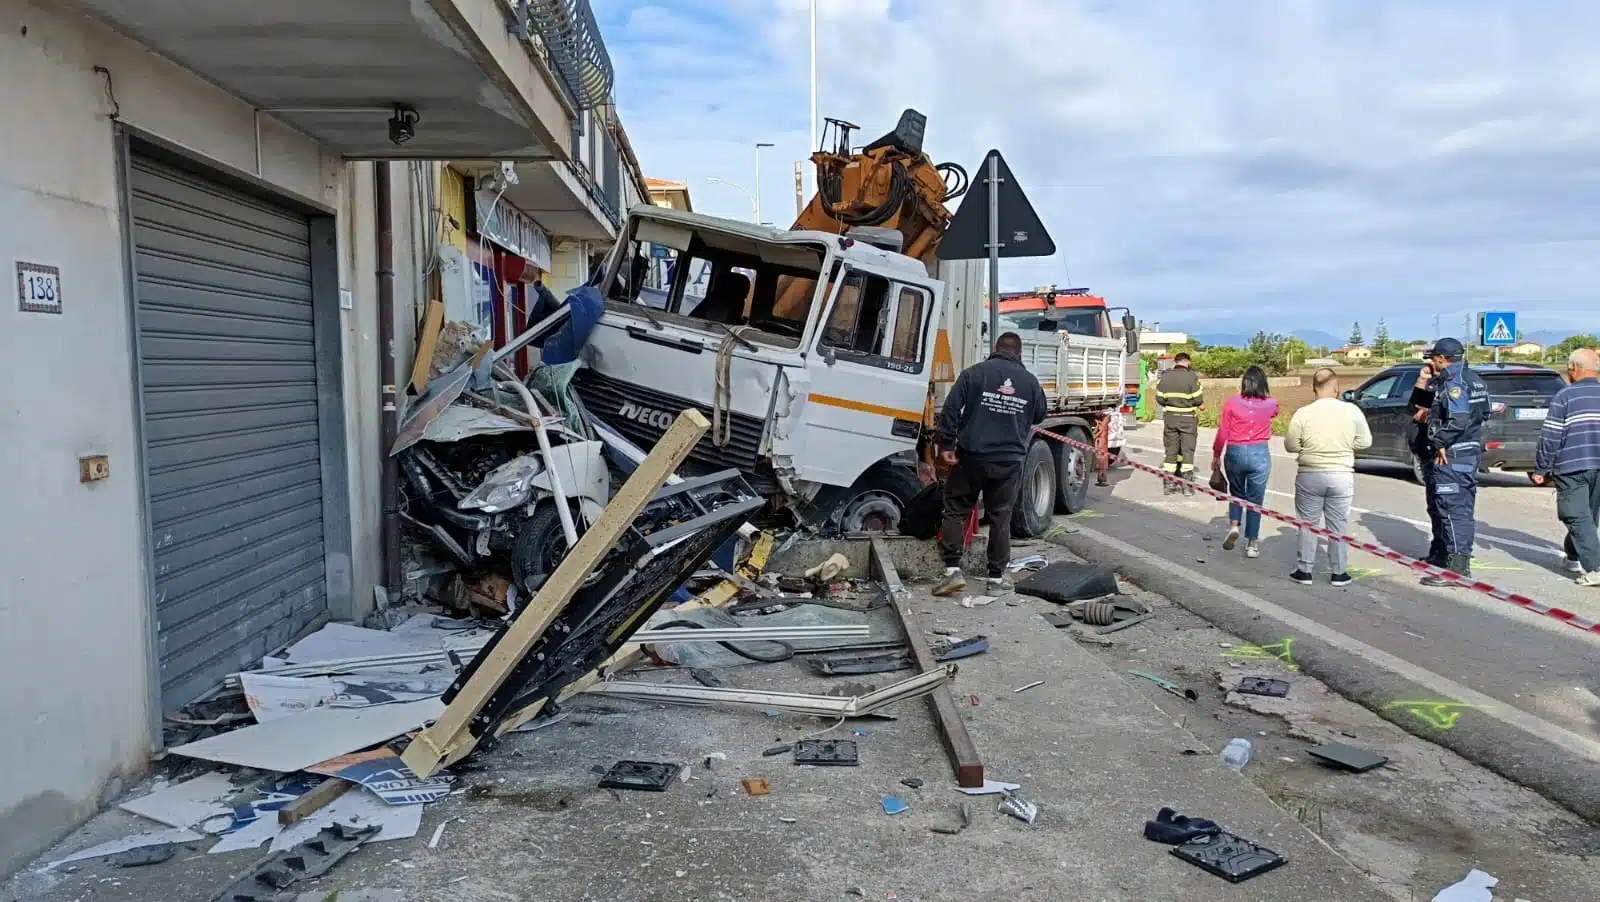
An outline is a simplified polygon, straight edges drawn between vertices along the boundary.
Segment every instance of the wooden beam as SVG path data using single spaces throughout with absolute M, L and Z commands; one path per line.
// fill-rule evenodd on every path
M 929 703 L 959 786 L 966 788 L 980 788 L 984 782 L 984 766 L 947 686 L 940 686 L 929 695 Z M 944 666 L 937 662 L 924 637 L 912 620 L 904 598 L 892 597 L 890 605 L 899 619 L 918 671 L 924 673 Z M 874 575 L 888 586 L 899 586 L 901 582 L 884 540 L 874 535 L 869 541 Z
M 353 786 L 352 782 L 336 777 L 328 777 L 315 787 L 284 807 L 278 810 L 277 814 L 279 825 L 288 826 L 297 823 L 324 807 Z
M 430 299 L 426 304 L 410 381 L 411 387 L 418 392 L 423 391 L 431 377 L 431 368 L 441 333 L 445 311 L 443 303 L 437 299 Z
M 467 728 L 511 672 L 527 654 L 607 552 L 614 548 L 632 523 L 709 428 L 709 421 L 697 409 L 684 410 L 602 512 L 601 516 L 569 552 L 529 604 L 481 660 L 471 676 L 436 722 L 418 734 L 401 757 L 418 778 L 426 778 L 469 753 L 478 741 Z

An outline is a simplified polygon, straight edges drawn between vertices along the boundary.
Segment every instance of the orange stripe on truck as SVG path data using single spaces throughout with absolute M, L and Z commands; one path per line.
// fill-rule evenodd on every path
M 896 419 L 920 421 L 924 418 L 922 412 L 894 408 L 832 396 L 809 393 L 808 402 L 860 412 L 890 417 Z

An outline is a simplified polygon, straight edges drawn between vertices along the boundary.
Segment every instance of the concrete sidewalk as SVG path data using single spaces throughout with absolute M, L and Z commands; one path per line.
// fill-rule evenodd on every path
M 418 838 L 366 847 L 304 891 L 391 888 L 414 900 L 835 900 L 857 898 L 901 900 L 1029 899 L 1360 902 L 1387 898 L 1370 881 L 1151 703 L 1123 678 L 1038 616 L 1054 605 L 1017 596 L 968 610 L 954 600 L 934 600 L 915 584 L 909 605 L 927 633 L 937 628 L 990 637 L 990 652 L 964 661 L 954 689 L 991 778 L 1017 782 L 1042 811 L 1032 827 L 996 812 L 997 798 L 959 795 L 925 701 L 902 703 L 893 722 L 858 721 L 827 734 L 857 740 L 863 762 L 856 768 L 797 768 L 787 755 L 762 757 L 761 750 L 827 728 L 812 718 L 581 700 L 565 722 L 535 733 L 514 735 L 499 749 L 471 760 L 460 775 L 467 791 L 428 808 Z M 167 864 L 121 872 L 93 862 L 51 881 L 25 875 L 6 897 L 58 900 L 203 898 L 255 858 L 251 852 L 214 856 L 181 854 Z M 1142 823 L 1164 805 L 1212 819 L 1289 857 L 1288 866 L 1235 887 L 1181 861 L 1141 836 Z M 693 766 L 689 777 L 662 794 L 601 791 L 590 768 L 623 759 L 675 761 Z M 719 670 L 728 686 L 824 693 L 841 685 L 789 662 Z M 957 823 L 959 803 L 969 802 L 974 824 L 957 837 L 931 833 L 929 827 Z M 739 787 L 742 777 L 764 777 L 772 794 L 753 798 Z M 894 794 L 912 807 L 896 817 L 883 814 L 879 799 Z M 643 678 L 688 683 L 687 674 L 670 672 Z M 437 850 L 426 846 L 437 825 L 448 821 Z M 902 674 L 855 678 L 881 687 Z M 919 791 L 901 784 L 910 776 L 926 781 Z M 1012 690 L 1037 679 L 1045 684 L 1020 693 Z M 62 849 L 91 844 L 78 836 Z

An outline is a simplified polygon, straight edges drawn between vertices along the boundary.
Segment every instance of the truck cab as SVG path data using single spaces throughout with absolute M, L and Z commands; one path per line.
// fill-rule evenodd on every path
M 685 469 L 707 473 L 735 466 L 762 493 L 815 527 L 848 531 L 896 529 L 906 502 L 920 489 L 914 458 L 921 435 L 944 289 L 920 261 L 855 238 L 821 231 L 782 230 L 677 210 L 642 205 L 632 211 L 599 279 L 606 310 L 590 338 L 573 388 L 587 411 L 643 447 L 653 446 L 682 408 L 697 407 L 713 421 L 713 432 L 692 451 Z

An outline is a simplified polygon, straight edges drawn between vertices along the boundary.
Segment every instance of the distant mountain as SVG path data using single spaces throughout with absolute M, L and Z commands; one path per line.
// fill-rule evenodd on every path
M 1203 345 L 1214 346 L 1246 347 L 1255 333 L 1204 333 L 1190 333 L 1191 339 Z M 1326 345 L 1329 349 L 1344 345 L 1344 340 L 1330 333 L 1314 329 L 1292 330 L 1289 334 L 1300 339 L 1313 348 Z

